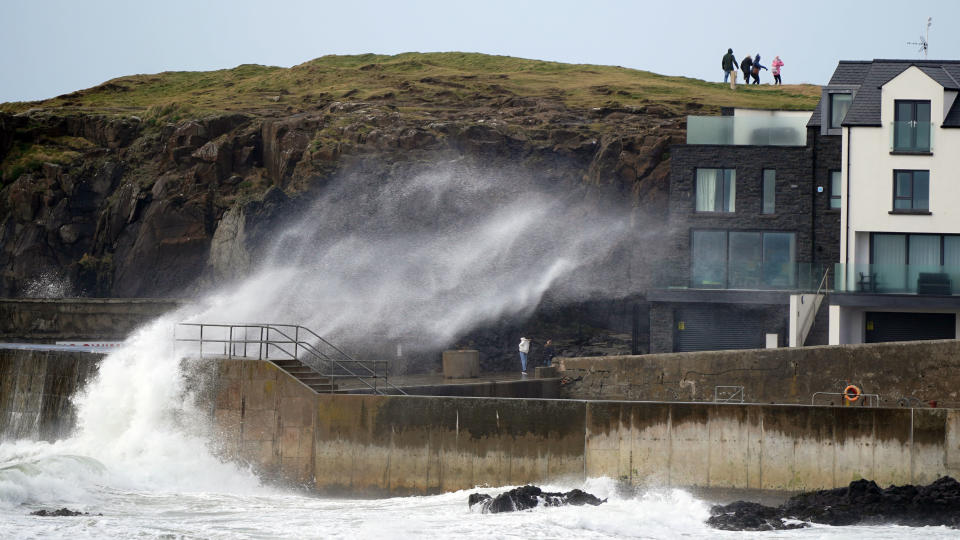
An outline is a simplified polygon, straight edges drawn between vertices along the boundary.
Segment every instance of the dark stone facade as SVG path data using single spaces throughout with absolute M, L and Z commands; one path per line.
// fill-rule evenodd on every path
M 666 263 L 659 270 L 660 286 L 688 286 L 691 266 L 690 253 L 692 231 L 702 229 L 792 232 L 796 234 L 795 260 L 799 263 L 833 264 L 839 261 L 840 212 L 830 208 L 830 171 L 840 169 L 841 145 L 840 136 L 824 136 L 812 128 L 808 130 L 808 141 L 805 147 L 728 145 L 677 145 L 671 148 L 671 169 L 669 203 L 669 233 Z M 731 168 L 736 170 L 736 193 L 734 213 L 695 212 L 695 181 L 697 168 Z M 672 352 L 674 348 L 674 327 L 673 312 L 677 303 L 657 302 L 650 305 L 650 353 Z M 786 342 L 786 329 L 780 330 L 787 315 L 787 305 L 777 309 L 749 310 L 762 319 L 762 326 L 780 334 L 782 345 Z M 762 214 L 762 181 L 764 169 L 776 170 L 775 211 L 771 214 Z M 729 304 L 717 304 L 718 309 Z

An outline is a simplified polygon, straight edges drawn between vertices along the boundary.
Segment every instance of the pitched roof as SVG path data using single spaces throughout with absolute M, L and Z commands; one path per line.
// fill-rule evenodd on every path
M 908 60 L 876 59 L 872 61 L 840 61 L 828 85 L 849 85 L 858 86 L 855 97 L 848 110 L 842 124 L 846 126 L 880 126 L 881 87 L 910 67 L 915 66 L 947 90 L 960 90 L 960 61 Z M 942 125 L 952 127 L 960 127 L 960 104 L 955 103 Z M 808 125 L 818 127 L 821 123 L 821 110 L 826 104 L 822 98 Z
M 869 71 L 872 61 L 840 61 L 830 80 L 829 85 L 861 85 L 865 75 Z M 821 126 L 822 110 L 825 105 L 824 100 L 821 99 L 811 116 L 807 126 Z

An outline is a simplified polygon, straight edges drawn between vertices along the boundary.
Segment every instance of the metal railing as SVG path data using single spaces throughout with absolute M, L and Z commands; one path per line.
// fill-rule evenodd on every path
M 831 268 L 827 265 L 819 285 L 814 295 L 814 303 L 820 298 L 820 303 L 806 313 L 801 325 L 798 325 L 798 330 L 803 338 L 801 341 L 805 341 L 806 337 L 812 329 L 814 324 L 816 315 L 819 310 L 822 303 L 821 295 L 825 295 L 829 290 L 829 282 L 828 278 L 830 274 Z M 802 334 L 805 329 L 808 334 Z M 804 343 L 798 343 L 798 346 L 802 346 Z M 804 300 L 801 295 L 801 302 Z
M 383 394 L 387 389 L 400 394 L 407 393 L 389 382 L 389 362 L 382 360 L 357 360 L 308 328 L 298 325 L 263 323 L 225 324 L 195 323 L 179 323 L 177 328 L 192 328 L 198 330 L 196 337 L 178 337 L 176 328 L 174 333 L 174 343 L 195 343 L 198 348 L 197 352 L 202 359 L 205 353 L 234 358 L 246 358 L 267 361 L 296 360 L 319 375 L 330 379 L 330 392 L 334 387 L 333 381 L 340 379 L 355 379 L 377 394 Z
M 863 406 L 870 407 L 879 407 L 879 394 L 870 394 L 864 393 L 858 395 L 858 400 L 863 400 Z M 846 394 L 843 392 L 814 392 L 811 397 L 811 405 L 815 405 L 815 403 L 817 396 L 838 396 L 842 399 Z M 850 406 L 860 405 L 858 402 L 849 402 Z

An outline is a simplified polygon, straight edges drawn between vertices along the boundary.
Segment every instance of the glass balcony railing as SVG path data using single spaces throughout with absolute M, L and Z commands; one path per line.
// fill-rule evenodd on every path
M 891 122 L 891 141 L 890 143 L 891 151 L 898 152 L 933 152 L 933 125 L 931 122 L 909 121 Z
M 806 142 L 806 127 L 809 117 L 738 116 L 687 116 L 687 144 L 744 145 L 804 146 Z
M 693 262 L 690 274 L 667 274 L 660 282 L 661 287 L 673 289 L 707 289 L 817 291 L 826 271 L 834 265 L 814 263 L 720 263 L 716 264 Z
M 960 266 L 883 264 L 847 264 L 836 264 L 835 273 L 835 292 L 882 294 L 956 295 L 960 293 Z

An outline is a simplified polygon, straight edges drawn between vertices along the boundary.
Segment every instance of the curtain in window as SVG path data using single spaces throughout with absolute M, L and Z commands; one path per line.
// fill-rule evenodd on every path
M 697 169 L 696 186 L 696 211 L 717 211 L 716 205 L 717 195 L 718 183 L 722 183 L 721 177 L 722 169 Z
M 872 240 L 872 265 L 857 265 L 857 272 L 867 275 L 873 273 L 879 291 L 887 290 L 896 291 L 906 289 L 906 235 L 900 234 L 874 234 Z
M 941 271 L 940 260 L 940 240 L 942 238 L 938 235 L 910 235 L 909 240 L 909 262 L 907 280 L 907 284 L 909 288 L 915 286 L 920 273 L 927 272 L 938 273 Z
M 733 169 L 724 169 L 724 195 L 723 208 L 725 212 L 735 212 L 735 197 L 736 193 L 735 170 Z
M 955 291 L 960 285 L 960 236 L 944 236 L 943 247 L 944 251 L 943 256 L 943 271 L 950 275 L 951 281 Z

